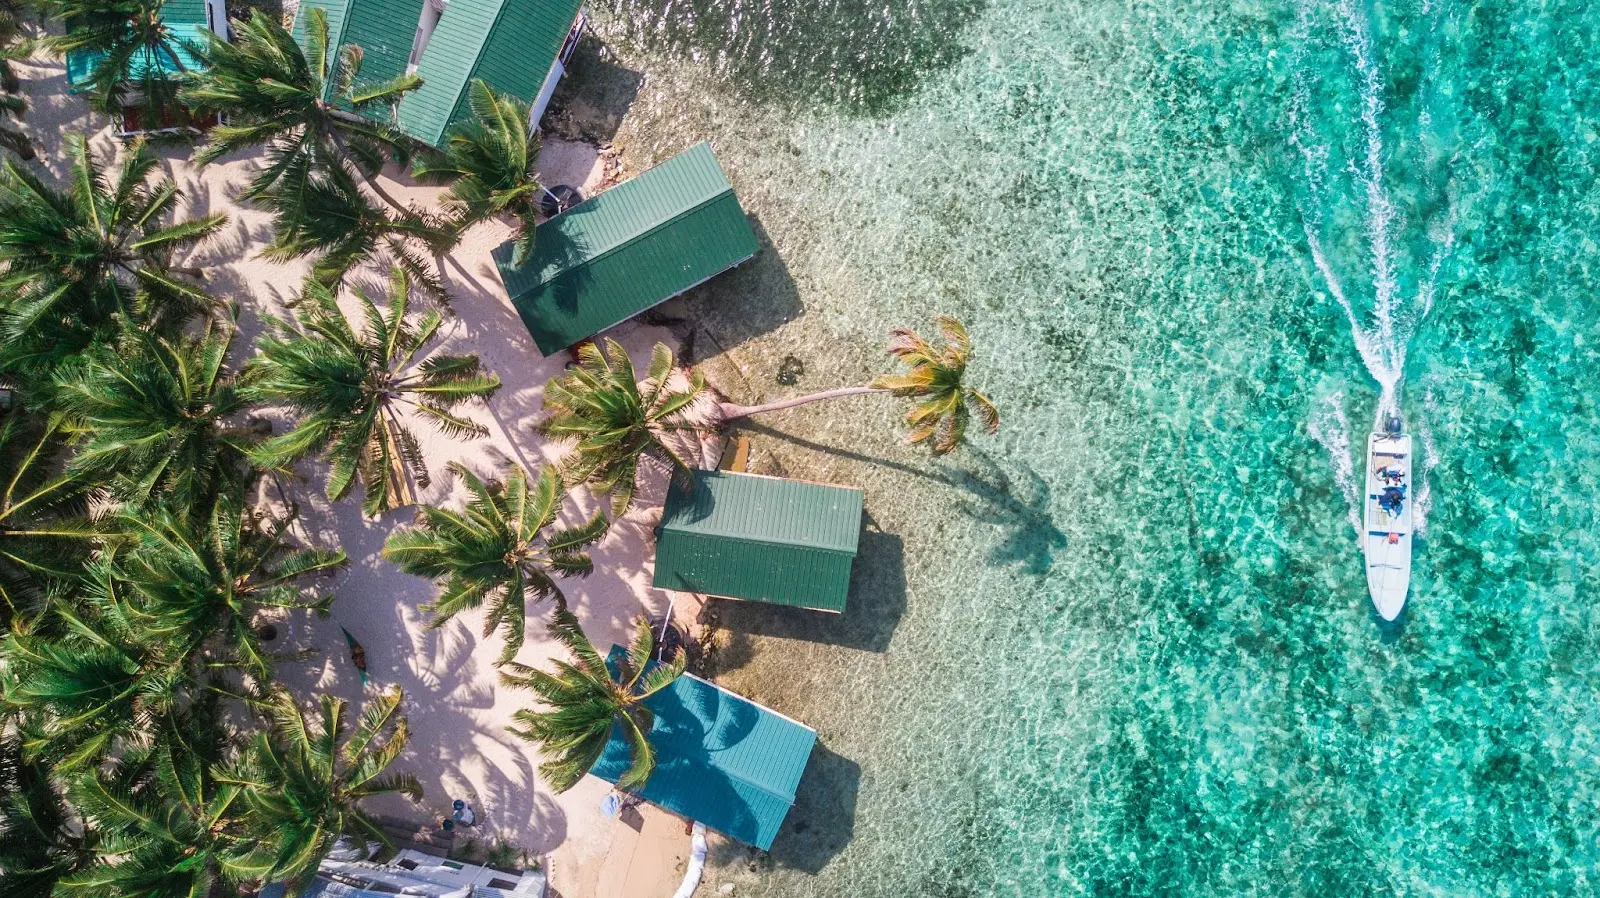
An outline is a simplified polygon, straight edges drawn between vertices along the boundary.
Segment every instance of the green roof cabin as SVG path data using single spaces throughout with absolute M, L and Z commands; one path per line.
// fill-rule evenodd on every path
M 327 10 L 331 46 L 356 45 L 364 49 L 358 83 L 375 85 L 414 70 L 423 80 L 423 86 L 404 95 L 393 114 L 393 122 L 417 141 L 442 147 L 451 125 L 470 115 L 466 89 L 472 80 L 481 79 L 498 92 L 514 96 L 531 105 L 530 127 L 538 125 L 587 20 L 580 14 L 581 0 L 303 0 L 294 25 L 295 38 L 304 45 L 306 9 L 314 6 Z
M 203 64 L 196 52 L 205 45 L 211 32 L 228 37 L 226 0 L 167 0 L 162 7 L 162 22 L 169 32 L 171 49 L 158 51 L 146 49 L 131 65 L 129 72 L 134 83 L 153 73 L 176 77 L 180 72 L 199 68 Z M 163 109 L 161 122 L 145 122 L 146 112 L 136 96 L 126 96 L 118 123 L 118 136 L 124 136 L 192 128 L 201 124 L 190 119 L 184 109 Z M 92 88 L 94 78 L 105 58 L 103 51 L 75 50 L 66 54 L 66 78 L 70 93 L 82 93 Z
M 504 287 L 542 354 L 549 356 L 643 312 L 751 258 L 759 248 L 755 234 L 709 145 L 702 142 L 632 179 L 603 192 L 539 225 L 532 253 L 521 267 L 512 267 L 513 244 L 509 241 L 492 252 Z
M 815 730 L 707 681 L 686 673 L 644 702 L 656 717 L 648 737 L 656 754 L 656 768 L 638 795 L 646 800 L 762 850 L 769 850 L 791 806 L 816 739 Z M 631 765 L 629 748 L 617 727 L 590 773 L 614 784 Z M 625 650 L 614 646 L 610 654 L 613 668 Z
M 857 551 L 863 508 L 863 492 L 859 489 L 734 472 L 695 470 L 689 490 L 670 488 L 659 528 L 653 585 L 658 588 L 837 612 L 845 611 L 852 564 Z

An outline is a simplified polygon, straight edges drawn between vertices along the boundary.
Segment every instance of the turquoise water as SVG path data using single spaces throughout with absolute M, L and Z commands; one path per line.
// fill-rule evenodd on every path
M 636 165 L 710 137 L 770 248 L 690 303 L 701 331 L 746 370 L 749 393 L 787 394 L 772 378 L 786 353 L 806 364 L 799 390 L 850 384 L 881 370 L 884 331 L 946 311 L 966 318 L 982 350 L 979 379 L 1006 413 L 1003 433 L 941 463 L 899 444 L 892 404 L 860 398 L 774 418 L 755 440 L 792 472 L 866 486 L 870 519 L 849 615 L 832 622 L 732 607 L 723 680 L 819 728 L 823 742 L 786 833 L 753 872 L 737 852 L 723 852 L 716 875 L 747 895 L 885 896 L 1228 895 L 1511 895 L 1592 893 L 1600 850 L 1600 614 L 1595 605 L 1600 235 L 1600 9 L 1586 3 L 980 2 L 752 4 L 730 0 L 616 0 L 596 18 L 615 65 L 646 74 L 619 139 Z M 1400 414 L 1425 448 L 1426 512 L 1407 614 L 1383 626 L 1367 601 L 1354 526 L 1353 450 L 1384 406 Z

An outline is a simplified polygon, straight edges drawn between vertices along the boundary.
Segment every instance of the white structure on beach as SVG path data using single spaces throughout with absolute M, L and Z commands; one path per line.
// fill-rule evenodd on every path
M 321 863 L 315 882 L 302 893 L 302 898 L 388 898 L 398 895 L 425 898 L 543 898 L 546 893 L 546 876 L 538 869 L 515 874 L 493 868 L 450 860 L 406 848 L 385 864 L 327 859 Z M 262 891 L 261 898 L 280 898 L 284 887 L 275 884 Z

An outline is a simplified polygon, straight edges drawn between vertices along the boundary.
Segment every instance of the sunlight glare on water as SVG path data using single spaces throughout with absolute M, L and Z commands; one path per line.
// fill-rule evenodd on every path
M 596 33 L 644 80 L 619 139 L 645 163 L 709 137 L 767 247 L 755 260 L 690 298 L 693 321 L 741 361 L 754 391 L 786 396 L 773 374 L 789 353 L 805 362 L 799 390 L 854 384 L 883 371 L 886 330 L 949 311 L 968 322 L 978 346 L 977 382 L 1002 405 L 1004 429 L 941 461 L 901 444 L 895 405 L 869 396 L 773 417 L 757 444 L 776 448 L 792 474 L 866 487 L 868 517 L 848 613 L 835 621 L 727 606 L 722 617 L 735 642 L 720 680 L 820 730 L 798 803 L 767 861 L 716 856 L 713 873 L 746 895 L 857 898 L 1100 895 L 1590 894 L 1600 853 L 1600 627 L 1596 533 L 1600 154 L 1600 5 L 1578 2 L 912 0 L 904 3 L 610 0 L 597 11 Z M 1351 521 L 1362 424 L 1393 407 L 1421 439 L 1429 496 L 1406 615 L 1389 627 L 1372 614 Z

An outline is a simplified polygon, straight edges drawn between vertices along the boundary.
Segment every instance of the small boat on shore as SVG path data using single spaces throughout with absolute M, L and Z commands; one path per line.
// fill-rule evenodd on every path
M 1403 433 L 1400 419 L 1391 416 L 1384 431 L 1372 433 L 1368 444 L 1363 542 L 1369 592 L 1380 617 L 1387 621 L 1394 621 L 1403 610 L 1409 586 L 1413 533 L 1412 441 L 1410 436 Z

